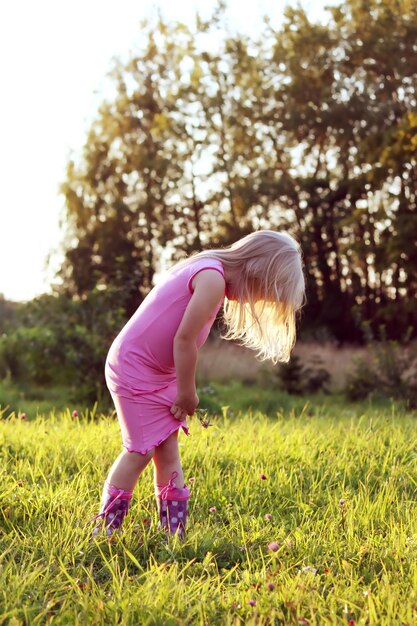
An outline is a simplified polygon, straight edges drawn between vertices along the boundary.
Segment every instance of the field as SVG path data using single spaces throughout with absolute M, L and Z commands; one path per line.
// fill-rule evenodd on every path
M 0 624 L 15 626 L 43 624 L 65 625 L 290 624 L 298 625 L 335 624 L 411 625 L 417 623 L 417 444 L 415 434 L 416 416 L 395 405 L 349 405 L 335 398 L 300 399 L 295 402 L 283 395 L 279 410 L 237 412 L 224 408 L 205 430 L 194 417 L 191 421 L 191 438 L 180 437 L 185 473 L 192 492 L 188 533 L 185 543 L 166 539 L 157 528 L 150 466 L 141 478 L 122 534 L 109 541 L 102 537 L 93 540 L 87 521 L 96 513 L 103 477 L 120 448 L 118 425 L 114 418 L 85 411 L 72 418 L 72 409 L 26 420 L 18 416 L 0 420 L 1 487 L 0 534 Z M 243 390 L 229 388 L 232 407 Z

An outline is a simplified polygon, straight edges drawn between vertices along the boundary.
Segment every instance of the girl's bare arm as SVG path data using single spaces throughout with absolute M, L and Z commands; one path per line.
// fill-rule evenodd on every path
M 196 341 L 199 333 L 208 320 L 211 313 L 215 307 L 224 296 L 225 284 L 224 279 L 218 271 L 208 269 L 200 272 L 193 280 L 194 292 L 185 312 L 174 339 L 174 359 L 176 370 L 178 393 L 170 412 L 178 419 L 184 419 L 188 415 L 192 415 L 199 404 L 196 392 L 195 380 L 198 351 Z

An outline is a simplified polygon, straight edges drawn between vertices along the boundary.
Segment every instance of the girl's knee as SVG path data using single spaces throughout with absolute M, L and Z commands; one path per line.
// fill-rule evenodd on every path
M 155 453 L 155 448 L 151 448 L 146 454 L 142 454 L 138 452 L 129 452 L 125 449 L 125 458 L 127 458 L 131 464 L 136 466 L 140 468 L 144 465 L 148 463 L 153 457 Z

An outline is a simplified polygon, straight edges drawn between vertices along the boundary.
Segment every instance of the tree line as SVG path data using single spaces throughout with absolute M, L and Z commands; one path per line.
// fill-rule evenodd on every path
M 131 315 L 153 283 L 155 274 L 177 259 L 202 248 L 226 245 L 256 228 L 285 229 L 295 236 L 303 248 L 308 300 L 299 325 L 304 337 L 327 337 L 342 341 L 363 341 L 365 327 L 376 334 L 382 326 L 387 337 L 399 338 L 417 328 L 416 276 L 417 256 L 416 165 L 417 143 L 417 5 L 407 0 L 350 0 L 328 9 L 329 23 L 312 22 L 302 8 L 287 7 L 283 24 L 278 30 L 265 18 L 262 32 L 253 37 L 226 29 L 224 2 L 220 2 L 210 19 L 197 18 L 194 27 L 164 21 L 162 16 L 141 24 L 136 53 L 126 62 L 117 61 L 111 72 L 113 92 L 102 104 L 79 153 L 69 161 L 63 188 L 67 229 L 64 260 L 53 297 L 66 299 L 78 312 L 81 327 L 106 329 L 106 338 L 119 329 L 111 327 Z M 42 319 L 38 302 L 36 320 Z
M 161 18 L 154 24 L 143 24 L 141 38 L 146 42 L 139 55 L 113 69 L 115 96 L 103 104 L 91 129 L 78 162 L 70 161 L 63 189 L 75 244 L 68 248 L 62 275 L 67 293 L 83 298 L 94 288 L 119 288 L 129 313 L 137 306 L 137 288 L 149 289 L 163 250 L 173 260 L 202 247 L 226 244 L 254 228 L 265 227 L 288 230 L 300 241 L 304 253 L 308 290 L 308 306 L 305 313 L 306 327 L 326 327 L 340 340 L 360 339 L 360 323 L 366 321 L 375 327 L 385 324 L 391 337 L 416 323 L 416 271 L 417 252 L 416 173 L 417 131 L 416 95 L 417 73 L 417 5 L 391 0 L 352 0 L 330 10 L 331 19 L 328 24 L 310 22 L 302 8 L 287 8 L 285 22 L 278 32 L 266 21 L 264 32 L 255 40 L 241 34 L 223 34 L 222 8 L 207 22 L 199 21 L 194 30 L 180 24 L 167 24 Z M 205 43 L 217 41 L 214 53 Z

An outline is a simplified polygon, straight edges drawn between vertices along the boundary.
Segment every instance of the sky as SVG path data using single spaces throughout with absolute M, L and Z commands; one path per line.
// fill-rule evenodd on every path
M 190 23 L 197 10 L 202 17 L 208 17 L 216 4 L 215 0 L 120 0 L 116 3 L 111 0 L 10 0 L 0 3 L 0 75 L 2 83 L 0 105 L 0 291 L 9 300 L 26 301 L 48 291 L 61 257 L 63 234 L 61 226 L 64 202 L 58 186 L 65 180 L 65 168 L 71 154 L 77 154 L 82 148 L 88 128 L 104 96 L 107 75 L 114 57 L 128 59 L 141 39 L 140 20 L 153 15 L 158 7 L 166 18 Z M 275 29 L 281 25 L 286 0 L 261 0 L 243 4 L 242 0 L 227 0 L 229 22 L 239 31 L 254 34 L 261 28 L 263 15 L 268 14 Z M 334 2 L 322 0 L 301 0 L 301 4 L 314 19 L 326 20 L 323 7 Z

